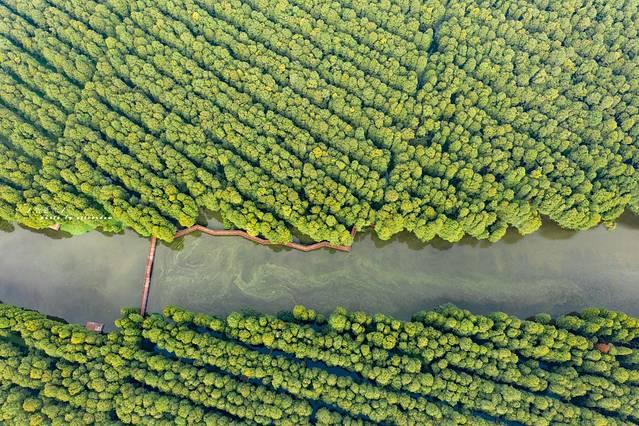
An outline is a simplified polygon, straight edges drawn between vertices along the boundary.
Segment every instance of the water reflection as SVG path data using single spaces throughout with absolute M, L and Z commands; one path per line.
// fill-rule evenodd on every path
M 158 247 L 149 308 L 155 311 L 168 304 L 178 304 L 190 309 L 222 314 L 246 308 L 275 313 L 299 303 L 327 312 L 339 305 L 349 308 L 383 312 L 405 319 L 418 310 L 449 302 L 480 312 L 501 310 L 525 317 L 541 311 L 558 314 L 594 305 L 623 310 L 639 316 L 639 269 L 636 265 L 636 256 L 639 251 L 639 216 L 624 215 L 613 232 L 602 227 L 582 232 L 565 231 L 548 222 L 537 233 L 524 237 L 512 230 L 496 244 L 467 238 L 454 245 L 438 239 L 424 244 L 405 232 L 382 242 L 371 231 L 358 234 L 351 254 L 327 250 L 305 253 L 282 247 L 265 247 L 237 237 L 214 237 L 193 233 L 170 244 L 161 243 Z M 75 322 L 94 320 L 109 324 L 118 317 L 120 306 L 138 306 L 148 241 L 130 232 L 112 235 L 96 232 L 74 237 L 50 230 L 32 231 L 5 222 L 0 225 L 0 300 L 32 308 Z M 214 215 L 199 217 L 199 223 L 222 227 Z
M 637 229 L 639 229 L 639 215 L 635 215 L 628 213 L 621 216 L 618 221 L 618 226 L 620 225 L 626 228 Z
M 157 256 L 150 305 L 153 310 L 172 302 L 193 309 L 222 314 L 247 307 L 274 313 L 300 302 L 326 312 L 342 304 L 349 308 L 384 312 L 404 318 L 418 310 L 446 302 L 452 302 L 479 312 L 502 310 L 526 317 L 543 310 L 555 314 L 597 305 L 639 314 L 639 275 L 634 258 L 639 249 L 636 221 L 624 218 L 614 232 L 601 227 L 583 232 L 565 231 L 553 224 L 544 224 L 543 229 L 525 238 L 512 230 L 496 244 L 466 238 L 455 245 L 438 239 L 425 244 L 405 233 L 382 242 L 371 232 L 358 233 L 352 253 L 347 254 L 326 250 L 304 254 L 287 248 L 266 248 L 242 239 L 201 236 L 192 240 L 187 236 L 180 252 L 160 251 Z
M 36 231 L 14 226 L 13 230 L 0 234 L 0 300 L 40 311 L 47 314 L 73 322 L 82 323 L 91 320 L 105 323 L 108 327 L 119 316 L 121 306 L 138 306 L 148 241 L 130 232 L 113 236 L 95 232 L 69 238 L 69 234 L 48 230 Z
M 47 228 L 43 229 L 34 229 L 28 228 L 22 225 L 18 224 L 19 229 L 37 234 L 40 234 L 47 237 L 51 239 L 57 240 L 71 238 L 72 236 L 71 234 L 62 230 L 57 231 L 52 229 Z
M 436 238 L 428 242 L 423 242 L 416 238 L 413 234 L 406 232 L 399 233 L 388 240 L 380 240 L 372 230 L 357 234 L 355 242 L 361 241 L 365 235 L 371 234 L 376 247 L 383 248 L 395 244 L 403 244 L 413 250 L 422 250 L 428 247 L 443 251 L 448 250 L 455 246 L 466 246 L 483 248 L 487 248 L 493 245 L 490 241 L 484 240 L 479 240 L 465 235 L 459 242 L 451 243 L 440 238 Z M 560 240 L 572 238 L 579 231 L 564 230 L 551 220 L 546 220 L 543 225 L 536 233 L 546 239 L 553 240 Z M 509 228 L 504 236 L 498 243 L 514 244 L 517 243 L 526 237 L 513 228 Z M 639 230 L 639 217 L 634 216 L 627 214 L 620 223 L 624 225 L 629 224 L 630 229 L 634 226 Z
M 7 233 L 12 232 L 15 230 L 15 226 L 11 223 L 0 219 L 0 232 L 5 232 Z

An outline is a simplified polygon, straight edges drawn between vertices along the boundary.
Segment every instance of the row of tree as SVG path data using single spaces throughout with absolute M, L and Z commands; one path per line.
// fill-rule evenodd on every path
M 0 405 L 18 421 L 23 420 L 60 423 L 62 418 L 99 423 L 210 424 L 333 424 L 391 423 L 396 424 L 484 424 L 489 418 L 526 424 L 577 423 L 621 424 L 638 420 L 639 385 L 630 375 L 624 379 L 617 372 L 608 377 L 605 368 L 596 373 L 583 365 L 617 365 L 637 352 L 637 339 L 625 339 L 625 347 L 609 343 L 609 353 L 596 360 L 591 346 L 599 341 L 585 331 L 558 344 L 558 336 L 572 333 L 559 327 L 563 317 L 554 320 L 544 313 L 524 322 L 502 313 L 479 317 L 449 305 L 416 315 L 414 321 L 400 321 L 391 317 L 337 309 L 327 318 L 301 306 L 275 317 L 253 313 L 235 313 L 223 318 L 167 306 L 163 315 L 153 314 L 144 319 L 133 310 L 124 310 L 116 331 L 102 335 L 9 305 L 0 305 Z M 627 323 L 637 318 L 603 310 L 585 310 L 582 317 L 620 317 Z M 547 343 L 546 350 L 529 356 L 524 342 L 538 347 Z M 571 360 L 564 357 L 566 344 L 571 347 Z M 559 330 L 554 344 L 549 330 Z M 577 366 L 577 356 L 582 356 L 583 366 Z M 501 340 L 497 338 L 496 330 L 502 330 Z
M 198 105 L 210 113 L 209 117 L 221 120 L 202 120 L 210 129 L 201 124 L 201 117 L 190 118 L 192 108 L 177 110 L 178 114 L 194 121 L 202 130 L 195 129 L 206 136 L 218 139 L 219 143 L 232 149 L 226 152 L 213 152 L 216 161 L 229 162 L 226 158 L 231 157 L 230 164 L 223 164 L 221 180 L 219 168 L 216 177 L 226 189 L 216 191 L 205 189 L 202 196 L 202 186 L 194 181 L 197 205 L 220 210 L 231 223 L 252 233 L 265 235 L 275 241 L 289 241 L 291 236 L 285 225 L 273 218 L 273 213 L 304 233 L 316 239 L 327 239 L 337 243 L 346 244 L 350 242 L 350 228 L 357 223 L 363 224 L 371 222 L 371 210 L 367 204 L 363 204 L 351 195 L 345 187 L 324 177 L 323 171 L 313 169 L 311 164 L 283 162 L 294 158 L 284 151 L 271 139 L 266 139 L 251 128 L 246 127 L 232 115 L 218 109 L 212 102 L 211 92 L 205 91 L 207 98 L 197 97 Z M 147 235 L 160 227 L 158 235 L 168 240 L 174 229 L 173 221 L 185 226 L 191 224 L 195 217 L 191 198 L 185 194 L 172 195 L 160 189 L 153 194 L 146 189 L 144 181 L 157 181 L 150 186 L 156 188 L 163 178 L 154 179 L 152 175 L 130 162 L 132 158 L 127 156 L 130 148 L 137 150 L 139 159 L 156 167 L 151 173 L 165 175 L 176 184 L 183 186 L 188 183 L 185 179 L 172 179 L 166 167 L 160 168 L 159 161 L 173 162 L 162 157 L 167 155 L 166 151 L 154 158 L 143 152 L 145 146 L 139 144 L 128 131 L 128 144 L 121 149 L 106 149 L 108 156 L 129 159 L 123 164 L 131 164 L 132 169 L 110 167 L 105 155 L 98 156 L 98 151 L 86 146 L 81 156 L 74 159 L 66 157 L 64 166 L 68 169 L 73 161 L 98 168 L 96 178 L 100 173 L 110 182 L 121 188 L 120 194 L 126 194 L 124 202 L 142 202 L 148 212 L 156 210 L 157 214 L 165 216 L 168 221 L 159 218 L 150 221 L 148 214 L 138 215 L 139 221 L 123 215 L 121 210 L 108 203 L 106 208 L 120 220 Z M 63 21 L 71 16 L 88 19 L 86 23 L 74 20 L 60 37 L 100 64 L 100 53 L 91 47 L 83 46 L 78 41 L 84 36 L 94 41 L 94 45 L 104 50 L 105 43 L 93 29 L 106 28 L 105 33 L 115 35 L 115 29 L 107 30 L 114 19 L 115 14 L 105 8 L 98 8 L 94 3 L 82 4 L 74 2 L 60 4 L 65 11 L 39 15 L 39 11 L 27 10 L 25 2 L 17 1 L 11 5 L 24 14 L 32 14 L 34 22 L 58 28 L 62 27 Z M 308 155 L 342 181 L 347 180 L 349 184 L 356 186 L 359 198 L 367 190 L 363 187 L 366 183 L 365 179 L 377 186 L 376 191 L 368 194 L 379 199 L 382 190 L 367 167 L 362 168 L 359 164 L 348 159 L 346 165 L 350 162 L 361 177 L 354 177 L 327 156 L 322 146 L 317 146 L 307 153 L 312 146 L 296 145 L 299 152 Z M 67 152 L 80 146 L 76 140 L 86 137 L 86 117 L 96 120 L 101 116 L 97 111 L 86 110 L 87 102 L 76 103 L 78 109 L 68 121 L 69 127 L 63 142 L 68 145 L 58 150 Z M 313 204 L 309 205 L 304 199 L 294 200 L 298 196 L 283 186 L 278 187 L 271 183 L 271 177 L 262 175 L 262 171 L 270 166 L 274 177 L 293 189 L 303 193 Z M 105 74 L 101 71 L 93 77 L 93 83 L 86 85 L 84 98 L 94 97 L 93 87 L 109 87 L 109 83 L 101 81 Z M 183 147 L 178 138 L 172 137 L 177 147 L 194 154 L 202 150 L 217 151 L 208 146 L 205 138 L 201 138 L 202 147 Z M 110 139 L 121 134 L 112 132 L 105 136 L 103 127 L 93 138 L 103 139 L 104 143 L 114 143 Z M 245 136 L 255 133 L 255 141 L 268 151 L 255 150 L 255 146 L 246 143 Z M 70 173 L 66 171 L 56 173 L 67 181 L 79 182 L 71 167 Z M 105 107 L 121 112 L 120 106 L 103 92 L 101 96 L 110 104 Z M 182 130 L 189 127 L 171 114 L 176 129 Z M 94 198 L 99 189 L 84 185 L 84 192 Z M 255 212 L 248 217 L 243 217 L 252 203 L 258 202 L 261 207 L 252 207 Z M 155 129 L 161 128 L 156 116 L 140 125 L 146 126 L 149 120 Z M 248 200 L 238 199 L 234 186 L 244 188 L 243 194 Z M 353 207 L 343 208 L 338 204 L 337 197 L 344 198 Z M 186 209 L 174 201 L 181 197 L 192 205 Z M 127 50 L 111 52 L 112 58 L 127 54 Z M 101 123 L 112 123 L 114 119 L 112 111 Z M 87 10 L 101 15 L 91 20 L 87 18 Z M 301 168 L 305 175 L 302 179 L 297 178 Z M 215 199 L 221 195 L 225 199 L 217 204 Z M 241 151 L 243 159 L 230 151 Z M 199 174 L 206 173 L 198 163 Z M 154 104 L 155 110 L 162 109 L 162 105 Z M 150 144 L 150 138 L 158 134 L 144 137 Z M 252 160 L 255 164 L 247 163 L 245 159 Z M 240 133 L 233 135 L 235 127 Z M 45 6 L 45 11 L 49 11 L 50 6 Z M 219 132 L 223 128 L 227 130 L 223 133 Z M 264 186 L 257 190 L 257 185 Z M 194 63 L 198 69 L 204 70 Z M 342 223 L 349 225 L 347 229 Z M 129 92 L 134 96 L 139 94 Z
M 270 21 L 265 15 L 240 2 L 226 4 L 212 3 L 207 10 L 200 7 L 194 2 L 186 0 L 178 6 L 179 15 L 174 9 L 161 6 L 163 13 L 181 17 L 181 21 L 195 34 L 202 35 L 209 42 L 223 45 L 237 57 L 265 71 L 279 82 L 290 87 L 297 93 L 310 99 L 314 104 L 327 109 L 365 131 L 366 135 L 378 144 L 384 145 L 393 140 L 385 135 L 396 133 L 403 127 L 414 127 L 416 118 L 409 113 L 407 108 L 401 110 L 401 115 L 390 113 L 391 105 L 364 80 L 366 86 L 351 85 L 351 77 L 345 73 L 343 82 L 335 72 L 344 72 L 338 69 L 326 70 L 325 66 L 331 66 L 330 62 L 307 60 L 304 53 L 313 51 L 305 38 L 305 48 L 291 49 L 289 31 L 283 25 Z M 220 19 L 199 19 L 194 22 L 191 18 L 194 12 L 198 16 L 210 17 L 212 13 Z M 395 96 L 409 100 L 408 95 L 395 92 Z M 366 98 L 362 96 L 364 88 L 369 88 Z M 247 38 L 241 34 L 247 34 L 252 38 Z M 413 106 L 411 101 L 406 107 Z
M 574 313 L 560 317 L 555 322 L 558 327 L 566 329 L 578 334 L 620 344 L 631 344 L 639 339 L 639 319 L 628 315 L 622 312 L 609 311 L 604 309 L 596 308 L 590 308 L 578 313 Z
M 545 362 L 556 363 L 572 367 L 585 374 L 596 374 L 621 384 L 626 383 L 635 384 L 639 383 L 639 370 L 634 366 L 625 362 L 623 358 L 634 356 L 634 350 L 625 346 L 615 346 L 613 351 L 606 353 L 592 347 L 592 340 L 598 341 L 591 335 L 574 334 L 574 330 L 561 328 L 562 320 L 558 319 L 556 325 L 551 322 L 547 316 L 540 316 L 534 321 L 529 320 L 523 321 L 515 317 L 502 313 L 496 313 L 489 316 L 478 316 L 450 305 L 437 310 L 418 314 L 416 320 L 440 329 L 453 331 L 458 334 L 468 336 L 481 342 L 491 342 L 497 347 L 510 349 L 521 356 Z
M 636 387 L 626 384 L 623 378 L 628 371 L 615 365 L 613 379 L 604 374 L 599 376 L 597 371 L 576 369 L 568 363 L 550 364 L 525 356 L 520 352 L 488 342 L 473 339 L 416 322 L 405 323 L 382 315 L 369 316 L 361 312 L 349 313 L 341 309 L 334 312 L 327 322 L 322 318 L 309 325 L 307 320 L 299 324 L 286 319 L 254 314 L 233 314 L 224 320 L 201 314 L 194 314 L 173 307 L 165 309 L 165 314 L 180 324 L 191 324 L 196 327 L 203 327 L 253 346 L 263 346 L 271 350 L 283 351 L 301 360 L 308 359 L 355 372 L 384 386 L 416 392 L 423 388 L 423 371 L 432 372 L 436 378 L 450 370 L 460 374 L 471 374 L 478 383 L 486 380 L 506 384 L 520 391 L 532 394 L 550 393 L 554 397 L 574 404 L 636 417 L 639 413 L 636 408 L 639 398 Z M 297 306 L 293 312 L 294 318 L 310 318 L 315 314 Z M 614 347 L 615 354 L 629 354 L 627 348 Z M 593 351 L 586 356 L 593 361 L 598 351 Z M 461 330 L 468 330 L 468 325 L 463 323 L 456 326 Z M 592 348 L 593 342 L 584 340 L 588 347 Z M 503 391 L 512 391 L 508 386 Z M 425 392 L 433 392 L 426 387 Z
M 143 334 L 149 341 L 182 358 L 193 359 L 232 373 L 243 375 L 250 379 L 255 379 L 300 398 L 316 401 L 335 406 L 356 416 L 365 416 L 376 422 L 390 422 L 398 424 L 405 424 L 413 419 L 426 424 L 432 423 L 438 419 L 444 419 L 448 422 L 466 424 L 471 420 L 464 414 L 458 414 L 445 405 L 428 403 L 425 399 L 411 397 L 408 393 L 399 394 L 391 389 L 386 390 L 379 386 L 384 380 L 383 376 L 376 379 L 372 383 L 362 382 L 347 375 L 342 375 L 320 367 L 307 367 L 302 363 L 282 357 L 274 357 L 243 347 L 239 342 L 229 341 L 210 335 L 198 333 L 187 325 L 172 327 L 160 318 L 145 321 Z M 312 387 L 305 387 L 303 383 L 312 383 Z M 372 380 L 375 375 L 372 371 L 368 378 Z M 410 408 L 409 414 L 403 411 Z
M 408 38 L 404 38 L 368 19 L 361 19 L 355 10 L 337 3 L 325 3 L 314 0 L 293 0 L 291 2 L 317 19 L 321 19 L 337 31 L 350 35 L 355 39 L 372 50 L 388 56 L 393 70 L 397 74 L 412 75 L 423 63 L 423 58 L 420 54 L 428 50 L 432 38 L 412 32 L 419 40 L 418 44 Z M 367 14 L 374 14 L 376 7 L 375 1 L 366 10 Z
M 523 235 L 536 231 L 546 216 L 568 229 L 586 229 L 603 222 L 610 227 L 626 209 L 639 209 L 639 152 L 636 148 L 639 106 L 636 47 L 623 31 L 633 29 L 634 8 L 619 2 L 619 10 L 597 1 L 563 10 L 527 2 L 463 1 L 445 8 L 440 2 L 352 0 L 328 4 L 311 0 L 283 0 L 274 7 L 261 0 L 224 3 L 206 0 L 179 0 L 160 4 L 150 1 L 8 0 L 0 6 L 0 101 L 2 134 L 21 159 L 37 169 L 26 189 L 27 174 L 12 182 L 11 170 L 5 169 L 0 208 L 3 218 L 42 228 L 65 217 L 113 231 L 125 226 L 170 241 L 177 228 L 193 224 L 201 207 L 220 212 L 226 224 L 278 242 L 290 241 L 295 230 L 314 239 L 350 245 L 350 230 L 372 225 L 383 240 L 406 229 L 425 242 L 437 237 L 454 243 L 467 235 L 496 242 L 512 225 Z M 50 209 L 55 220 L 28 213 Z M 60 215 L 67 202 L 74 214 Z
M 422 100 L 424 113 L 413 144 L 395 156 L 396 167 L 392 170 L 385 204 L 377 214 L 376 229 L 384 239 L 406 228 L 425 241 L 437 236 L 454 242 L 466 235 L 497 240 L 512 225 L 524 235 L 538 229 L 543 214 L 567 229 L 585 229 L 602 222 L 609 227 L 627 209 L 636 209 L 638 189 L 637 171 L 639 154 L 636 148 L 638 102 L 636 60 L 632 61 L 632 43 L 604 43 L 604 21 L 613 25 L 611 39 L 615 39 L 622 25 L 633 28 L 628 19 L 634 9 L 620 5 L 617 11 L 597 2 L 578 10 L 558 10 L 525 2 L 458 2 L 447 9 L 436 34 L 435 51 L 429 56 L 417 97 Z
M 398 59 L 377 50 L 378 43 L 366 44 L 361 42 L 352 34 L 336 29 L 319 16 L 314 16 L 317 12 L 303 7 L 299 7 L 292 2 L 281 2 L 278 8 L 267 7 L 268 2 L 253 0 L 249 0 L 253 10 L 258 11 L 268 17 L 271 21 L 279 24 L 289 30 L 291 34 L 308 40 L 319 59 L 325 61 L 328 56 L 334 55 L 339 58 L 343 58 L 355 68 L 366 75 L 375 78 L 393 88 L 407 94 L 413 94 L 418 83 L 417 73 L 407 69 L 400 64 Z M 364 86 L 363 82 L 357 79 L 357 87 Z M 296 55 L 310 53 L 299 51 Z M 330 10 L 330 5 L 324 7 Z M 206 5 L 211 3 L 207 0 Z

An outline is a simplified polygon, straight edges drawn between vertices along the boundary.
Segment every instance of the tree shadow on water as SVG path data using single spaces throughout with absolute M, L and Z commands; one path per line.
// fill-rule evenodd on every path
M 499 241 L 504 243 L 510 245 L 518 243 L 526 237 L 520 233 L 516 229 L 510 228 L 509 228 L 506 233 Z
M 360 242 L 367 238 L 371 238 L 376 248 L 383 248 L 395 244 L 405 245 L 412 250 L 422 250 L 429 247 L 442 251 L 450 250 L 454 246 L 462 247 L 489 248 L 496 244 L 485 239 L 481 240 L 467 235 L 463 237 L 460 241 L 452 243 L 437 237 L 427 242 L 422 242 L 412 233 L 405 231 L 395 235 L 387 240 L 381 240 L 374 231 L 369 229 L 358 234 L 355 240 L 354 247 Z M 545 239 L 550 240 L 566 240 L 571 238 L 580 232 L 562 228 L 558 225 L 549 219 L 544 219 L 542 226 L 534 233 Z M 496 242 L 511 245 L 519 243 L 524 239 L 530 237 L 527 235 L 522 235 L 517 229 L 510 227 L 502 238 Z M 639 229 L 639 216 L 635 216 L 626 214 L 618 222 L 624 226 Z
M 172 251 L 178 252 L 184 249 L 186 243 L 188 245 L 187 239 L 196 238 L 202 238 L 202 233 L 198 231 L 194 232 L 190 233 L 179 238 L 175 238 L 172 242 L 168 242 L 159 240 L 158 242 L 163 246 L 168 248 Z
M 413 233 L 405 231 L 395 235 L 387 240 L 381 240 L 373 230 L 367 230 L 366 232 L 358 234 L 354 246 L 360 241 L 359 236 L 362 235 L 362 239 L 370 237 L 376 248 L 383 248 L 393 244 L 397 244 L 404 245 L 410 249 L 416 251 L 423 250 L 429 247 L 442 251 L 450 250 L 454 246 L 465 246 L 485 248 L 490 246 L 491 242 L 480 240 L 466 236 L 459 241 L 454 243 L 449 242 L 437 237 L 427 242 L 420 241 Z
M 205 226 L 213 228 L 218 227 L 223 227 L 224 223 L 224 219 L 220 213 L 203 208 L 200 211 L 195 223 Z
M 52 229 L 47 228 L 43 229 L 36 229 L 25 226 L 18 224 L 19 227 L 30 232 L 47 236 L 47 237 L 58 240 L 71 238 L 73 235 L 67 232 L 60 230 L 57 231 Z
M 639 215 L 634 214 L 630 212 L 625 212 L 616 222 L 621 226 L 625 228 L 634 229 L 639 229 Z
M 570 230 L 561 227 L 556 223 L 549 219 L 543 218 L 542 225 L 537 232 L 538 235 L 545 239 L 550 240 L 566 240 L 571 238 L 578 234 L 579 231 Z
M 54 321 L 59 322 L 63 324 L 68 324 L 68 321 L 65 319 L 64 318 L 52 315 L 46 315 L 46 318 Z
M 15 230 L 15 226 L 11 223 L 7 221 L 1 220 L 0 221 L 0 232 L 4 232 L 9 233 L 13 232 Z

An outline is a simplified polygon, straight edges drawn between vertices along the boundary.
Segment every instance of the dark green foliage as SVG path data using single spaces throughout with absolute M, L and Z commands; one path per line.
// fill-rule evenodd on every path
M 639 48 L 637 42 L 638 11 L 635 2 L 590 0 L 577 3 L 537 1 L 343 0 L 337 3 L 320 0 L 167 0 L 4 0 L 0 6 L 0 144 L 3 163 L 0 169 L 0 218 L 40 228 L 59 222 L 112 231 L 126 227 L 170 241 L 178 228 L 193 225 L 201 208 L 219 212 L 227 225 L 280 242 L 290 241 L 294 232 L 338 244 L 351 244 L 351 230 L 373 225 L 383 240 L 406 229 L 425 242 L 437 237 L 453 242 L 467 235 L 496 242 L 512 226 L 524 235 L 536 231 L 545 216 L 567 229 L 586 229 L 602 223 L 610 227 L 625 210 L 639 210 L 639 149 Z
M 328 318 L 301 306 L 277 317 L 255 313 L 234 313 L 223 319 L 170 306 L 163 313 L 142 317 L 132 310 L 124 310 L 116 331 L 101 336 L 79 326 L 53 321 L 36 312 L 0 304 L 0 410 L 4 424 L 50 423 L 93 424 L 321 424 L 474 425 L 510 422 L 521 424 L 586 424 L 613 425 L 639 422 L 639 341 L 636 334 L 637 318 L 604 309 L 589 309 L 553 320 L 548 314 L 524 321 L 500 312 L 481 317 L 449 305 L 415 315 L 412 321 L 400 321 L 390 317 L 336 309 Z M 605 342 L 607 353 L 603 354 L 597 346 Z

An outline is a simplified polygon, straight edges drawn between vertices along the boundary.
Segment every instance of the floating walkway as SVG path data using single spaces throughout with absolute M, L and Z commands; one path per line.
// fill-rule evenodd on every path
M 214 236 L 238 236 L 254 242 L 261 245 L 279 245 L 291 248 L 305 252 L 308 252 L 324 248 L 334 249 L 338 251 L 349 252 L 352 250 L 352 246 L 337 245 L 324 241 L 315 243 L 308 245 L 292 242 L 285 243 L 281 244 L 272 242 L 272 241 L 248 234 L 247 232 L 239 230 L 214 230 L 201 225 L 195 225 L 179 231 L 175 234 L 175 238 L 179 238 L 194 232 L 200 232 Z M 351 232 L 351 236 L 355 237 L 356 233 L 355 227 Z
M 154 258 L 156 249 L 157 242 L 157 238 L 153 236 L 150 241 L 150 246 L 146 264 L 145 272 L 144 281 L 140 304 L 140 314 L 144 316 L 146 312 L 147 305 L 151 280 L 151 276 L 154 262 Z
M 285 244 L 275 243 L 266 239 L 251 235 L 244 231 L 238 230 L 216 230 L 200 225 L 194 225 L 190 227 L 179 231 L 174 236 L 175 239 L 183 237 L 194 232 L 201 232 L 208 235 L 215 236 L 239 236 L 246 239 L 261 245 L 278 245 L 287 247 L 301 251 L 308 252 L 324 248 L 332 249 L 344 252 L 350 252 L 353 246 L 338 245 L 332 244 L 326 241 L 319 242 L 307 245 L 293 242 L 283 243 Z M 153 236 L 150 241 L 150 246 L 147 258 L 145 272 L 143 288 L 140 303 L 140 314 L 144 316 L 146 312 L 150 288 L 151 279 L 157 242 L 157 238 Z M 356 236 L 356 231 L 354 226 L 351 231 L 352 238 Z

